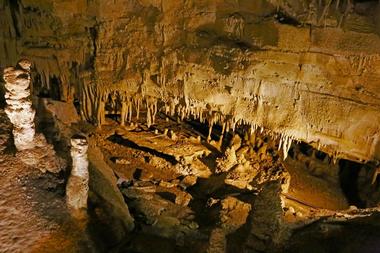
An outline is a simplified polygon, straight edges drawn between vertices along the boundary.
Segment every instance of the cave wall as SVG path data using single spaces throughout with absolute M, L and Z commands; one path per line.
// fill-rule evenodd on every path
M 278 136 L 307 142 L 337 157 L 363 161 L 380 159 L 379 121 L 380 117 L 380 13 L 379 1 L 256 0 L 175 0 L 0 0 L 0 66 L 14 65 L 20 57 L 27 57 L 35 63 L 33 91 L 35 95 L 46 95 L 58 100 L 71 102 L 76 99 L 80 100 L 83 118 L 96 123 L 100 100 L 113 91 L 125 92 L 128 96 L 155 99 L 177 107 L 186 114 L 194 114 L 203 109 L 209 118 L 219 114 L 218 121 L 229 121 L 231 126 L 238 122 L 251 124 L 255 128 L 263 127 Z

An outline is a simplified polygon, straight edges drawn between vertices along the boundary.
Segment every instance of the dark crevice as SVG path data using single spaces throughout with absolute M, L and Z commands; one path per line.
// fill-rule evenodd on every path
M 89 56 L 88 68 L 92 70 L 95 70 L 96 57 L 97 53 L 97 44 L 96 42 L 98 38 L 98 30 L 97 26 L 93 26 L 93 27 L 88 28 L 88 30 L 91 42 L 91 49 L 92 51 L 90 57 Z
M 61 81 L 59 77 L 53 76 L 51 77 L 50 78 L 50 97 L 55 100 L 60 100 L 61 98 L 60 89 L 61 85 Z
M 6 104 L 5 97 L 5 88 L 3 83 L 1 79 L 0 80 L 0 109 L 4 109 Z M 0 72 L 1 74 L 1 70 L 0 68 Z
M 303 142 L 302 141 L 299 145 L 299 149 L 301 153 L 305 155 L 310 157 L 312 155 L 313 151 L 313 150 L 312 146 L 309 145 Z
M 98 32 L 96 27 L 91 27 L 90 29 L 90 33 L 93 49 L 93 57 L 92 55 L 91 65 L 92 69 L 95 69 L 95 61 L 97 53 L 97 46 L 96 41 L 98 37 Z
M 144 147 L 140 146 L 130 140 L 124 139 L 121 135 L 115 134 L 111 136 L 106 139 L 117 144 L 121 145 L 135 149 L 149 153 L 153 155 L 164 159 L 174 165 L 178 163 L 178 162 L 173 156 L 159 152 L 153 149 L 146 147 Z
M 315 157 L 320 160 L 322 161 L 326 158 L 327 154 L 321 151 L 318 151 L 318 149 L 315 153 Z
M 18 17 L 20 9 L 19 5 L 19 1 L 17 0 L 9 0 L 10 11 L 11 13 L 13 26 L 15 31 L 16 38 L 20 38 L 21 36 L 20 27 L 19 29 L 18 21 Z
M 161 196 L 160 197 L 173 203 L 175 203 L 176 197 L 176 195 L 174 193 L 162 191 L 163 192 L 157 192 L 157 195 Z
M 274 16 L 277 21 L 282 24 L 286 24 L 294 26 L 299 26 L 302 24 L 299 21 L 283 12 L 279 11 L 281 12 L 277 12 Z
M 342 159 L 339 163 L 340 170 L 339 173 L 340 184 L 343 192 L 345 195 L 349 204 L 354 205 L 360 208 L 365 208 L 367 203 L 361 199 L 359 195 L 358 182 L 359 173 L 363 165 L 355 162 Z
M 353 0 L 354 3 L 358 3 L 369 2 L 378 2 L 378 0 Z

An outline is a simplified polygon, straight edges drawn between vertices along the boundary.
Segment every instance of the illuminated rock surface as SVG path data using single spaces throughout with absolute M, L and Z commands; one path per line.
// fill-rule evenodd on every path
M 71 173 L 66 187 L 66 197 L 67 205 L 72 208 L 76 209 L 87 208 L 87 203 L 89 187 L 88 185 L 89 181 L 89 175 L 88 166 L 89 164 L 87 156 L 88 143 L 84 136 L 75 136 L 71 138 L 71 155 L 73 162 Z
M 6 92 L 5 97 L 7 105 L 5 111 L 13 126 L 12 132 L 15 146 L 18 151 L 15 156 L 26 164 L 39 169 L 43 172 L 49 171 L 55 173 L 57 173 L 65 167 L 65 162 L 57 156 L 52 145 L 48 144 L 45 138 L 42 134 L 35 134 L 35 111 L 32 107 L 31 94 L 31 80 L 30 71 L 32 63 L 28 60 L 24 59 L 24 60 L 19 61 L 16 68 L 10 67 L 4 69 L 4 76 Z
M 274 131 L 278 137 L 305 141 L 337 157 L 359 160 L 379 159 L 379 127 L 371 122 L 380 120 L 378 92 L 380 39 L 378 35 L 380 30 L 379 7 L 376 1 L 292 1 L 218 1 L 191 2 L 150 0 L 146 1 L 117 0 L 111 3 L 107 1 L 27 1 L 1 1 L 2 16 L 0 65 L 14 64 L 19 55 L 27 57 L 35 63 L 39 81 L 33 87 L 36 93 L 40 92 L 65 101 L 80 100 L 82 118 L 103 125 L 108 98 L 123 105 L 123 123 L 144 107 L 148 108 L 147 125 L 153 124 L 156 112 L 164 107 L 185 117 L 192 116 L 209 120 L 209 124 L 226 123 L 231 129 L 239 120 Z
M 376 252 L 378 241 L 380 188 L 377 176 L 380 157 L 380 6 L 378 1 L 340 0 L 205 0 L 176 1 L 172 0 L 50 0 L 0 0 L 0 67 L 4 69 L 6 85 L 15 91 L 14 80 L 29 86 L 36 115 L 36 134 L 31 132 L 33 110 L 26 110 L 28 117 L 15 117 L 14 112 L 9 113 L 11 122 L 16 126 L 14 131 L 17 153 L 12 145 L 9 120 L 0 120 L 0 161 L 5 161 L 9 169 L 14 154 L 20 171 L 29 165 L 22 176 L 42 175 L 32 169 L 55 172 L 65 169 L 60 175 L 45 174 L 47 184 L 59 178 L 61 187 L 68 180 L 66 191 L 69 206 L 83 207 L 88 203 L 84 220 L 77 220 L 78 227 L 56 225 L 60 228 L 65 227 L 64 235 L 80 233 L 100 252 L 308 252 L 312 249 L 318 252 Z M 88 163 L 89 189 L 72 187 L 76 178 L 82 187 L 87 177 L 62 178 L 71 169 L 75 175 L 82 166 L 76 156 L 70 156 L 70 139 L 76 132 L 88 136 Z M 12 205 L 12 194 L 7 194 L 0 206 L 0 210 L 11 210 L 19 205 L 45 228 L 49 226 L 20 199 Z M 5 230 L 16 236 L 16 231 L 37 231 L 29 237 L 38 251 L 43 243 L 33 240 L 39 232 L 26 218 L 24 223 L 7 225 Z M 48 214 L 66 212 L 63 189 L 52 191 L 51 199 L 59 201 L 60 207 Z M 11 247 L 9 236 L 0 233 L 0 250 L 23 251 L 24 246 Z M 4 172 L 3 192 L 17 192 L 19 186 L 5 183 L 15 178 Z M 25 187 L 38 187 L 34 201 L 45 204 L 40 186 L 26 180 Z M 5 68 L 14 65 L 24 57 L 34 64 L 29 77 L 28 62 L 20 62 L 16 68 Z M 23 98 L 29 96 L 28 90 L 23 89 L 17 93 Z M 57 244 L 54 235 L 44 241 Z M 89 251 L 75 246 L 68 251 Z M 58 235 L 75 244 L 75 238 Z M 12 106 L 31 108 L 11 101 Z M 71 197 L 81 193 L 82 197 L 75 199 Z M 27 137 L 17 139 L 17 133 Z
M 5 96 L 7 105 L 6 112 L 13 125 L 13 133 L 15 145 L 18 150 L 30 149 L 34 147 L 35 128 L 34 121 L 35 112 L 32 107 L 32 103 L 30 98 L 31 78 L 30 74 L 31 62 L 24 60 L 19 62 L 16 68 L 11 67 L 4 70 L 4 76 L 6 92 Z

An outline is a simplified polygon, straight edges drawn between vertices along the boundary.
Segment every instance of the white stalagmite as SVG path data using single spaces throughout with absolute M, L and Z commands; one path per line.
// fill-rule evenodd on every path
M 5 97 L 7 105 L 5 111 L 13 125 L 13 132 L 15 145 L 18 150 L 24 150 L 34 148 L 35 126 L 34 121 L 35 111 L 32 107 L 32 103 L 30 97 L 30 88 L 31 78 L 30 74 L 31 62 L 27 60 L 20 60 L 18 63 L 16 68 L 12 67 L 6 68 L 4 71 L 4 76 L 6 92 Z
M 86 137 L 79 135 L 74 135 L 71 139 L 71 146 L 72 168 L 71 172 L 66 188 L 66 199 L 67 205 L 71 208 L 77 209 L 86 208 L 87 206 L 88 193 L 89 189 L 88 182 L 89 184 L 88 157 L 87 158 L 88 143 Z

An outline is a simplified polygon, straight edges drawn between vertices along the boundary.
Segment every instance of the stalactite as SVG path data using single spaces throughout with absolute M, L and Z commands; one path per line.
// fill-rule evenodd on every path
M 133 112 L 133 103 L 129 97 L 128 99 L 128 104 L 127 108 L 128 112 L 128 121 L 131 122 L 132 122 Z
M 213 121 L 211 121 L 210 123 L 209 121 L 209 126 L 208 133 L 207 142 L 210 142 L 211 141 L 211 137 L 213 126 Z
M 140 95 L 136 95 L 133 100 L 134 100 L 134 102 L 136 109 L 136 120 L 140 120 L 139 119 L 141 104 L 142 99 Z
M 150 101 L 146 100 L 146 123 L 148 128 L 150 128 L 151 124 L 152 124 L 151 117 L 151 110 L 149 104 L 149 102 Z
M 97 116 L 97 125 L 100 129 L 102 125 L 105 124 L 106 118 L 106 112 L 105 110 L 106 102 L 108 98 L 108 93 L 106 92 L 101 92 L 101 90 L 98 99 Z
M 155 123 L 156 115 L 158 111 L 157 105 L 157 101 L 155 98 L 152 104 L 152 112 L 153 110 L 152 117 L 152 121 L 154 125 Z
M 281 150 L 283 143 L 283 139 L 281 134 L 278 136 L 280 136 L 279 139 L 280 137 L 278 148 L 278 150 Z
M 293 141 L 293 137 L 289 135 L 287 135 L 283 133 L 284 134 L 280 134 L 279 137 L 280 141 L 279 142 L 278 150 L 282 150 L 283 154 L 283 159 L 285 160 L 287 158 L 289 150 Z

